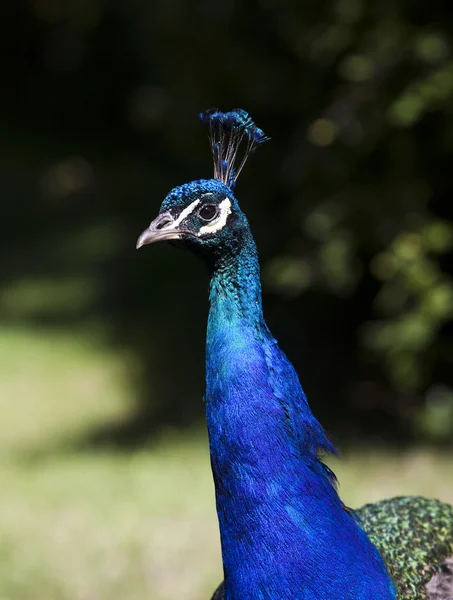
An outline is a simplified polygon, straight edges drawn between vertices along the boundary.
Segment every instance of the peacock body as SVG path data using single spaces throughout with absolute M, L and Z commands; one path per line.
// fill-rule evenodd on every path
M 209 127 L 215 179 L 194 181 L 171 190 L 163 202 L 158 216 L 140 236 L 136 247 L 159 240 L 170 240 L 191 250 L 206 263 L 210 277 L 210 302 L 206 346 L 206 413 L 225 579 L 212 600 L 381 600 L 408 599 L 453 600 L 453 508 L 434 500 L 419 498 L 395 498 L 352 511 L 343 504 L 337 492 L 335 477 L 320 456 L 337 452 L 310 409 L 295 370 L 270 333 L 263 316 L 258 255 L 249 224 L 234 195 L 235 182 L 250 153 L 267 138 L 244 111 L 239 109 L 225 114 L 214 109 L 203 114 L 201 119 Z

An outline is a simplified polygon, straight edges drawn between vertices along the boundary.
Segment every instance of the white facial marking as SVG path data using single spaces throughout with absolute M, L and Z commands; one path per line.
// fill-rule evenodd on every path
M 176 227 L 191 214 L 201 201 L 200 199 L 197 199 L 184 209 L 181 212 L 177 218 L 162 227 L 161 230 L 169 229 L 173 229 Z
M 219 209 L 219 216 L 212 222 L 200 228 L 197 234 L 198 237 L 208 234 L 211 234 L 221 230 L 226 224 L 228 216 L 231 214 L 231 200 L 227 197 L 218 205 Z M 168 229 L 174 229 L 186 219 L 197 207 L 201 202 L 200 198 L 194 201 L 182 211 L 176 219 L 161 227 L 161 231 Z
M 211 234 L 221 230 L 226 224 L 228 216 L 231 214 L 231 202 L 229 198 L 225 198 L 219 205 L 219 216 L 212 222 L 200 228 L 200 229 L 197 235 L 202 236 L 207 234 Z
M 184 209 L 177 218 L 172 224 L 172 227 L 178 226 L 182 221 L 186 219 L 186 217 L 190 215 L 199 204 L 202 201 L 199 199 L 197 199 Z
M 209 233 L 215 233 L 219 231 L 225 227 L 229 215 L 231 215 L 231 201 L 228 197 L 219 204 L 220 213 L 216 220 L 209 224 L 202 227 L 198 233 L 198 236 L 205 235 Z

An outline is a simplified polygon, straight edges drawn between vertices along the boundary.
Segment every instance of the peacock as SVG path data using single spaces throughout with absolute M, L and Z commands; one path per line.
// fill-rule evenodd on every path
M 351 510 L 340 500 L 333 471 L 322 461 L 324 456 L 338 453 L 311 411 L 295 370 L 272 336 L 263 317 L 259 262 L 256 246 L 248 222 L 234 195 L 235 183 L 250 154 L 268 139 L 243 109 L 224 112 L 212 108 L 199 115 L 208 129 L 214 167 L 214 179 L 196 180 L 173 189 L 164 199 L 158 215 L 137 240 L 137 248 L 164 239 L 188 249 L 204 261 L 210 278 L 206 352 L 206 383 L 205 406 L 225 578 L 211 600 L 453 600 L 453 508 L 439 501 L 417 497 L 399 497 Z

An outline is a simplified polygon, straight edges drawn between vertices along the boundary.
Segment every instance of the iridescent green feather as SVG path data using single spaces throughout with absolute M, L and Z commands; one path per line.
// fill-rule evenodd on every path
M 364 506 L 356 511 L 366 532 L 378 549 L 398 590 L 398 600 L 423 600 L 426 596 L 425 585 L 439 569 L 440 565 L 445 558 L 453 555 L 453 507 L 435 500 L 418 497 L 399 497 Z

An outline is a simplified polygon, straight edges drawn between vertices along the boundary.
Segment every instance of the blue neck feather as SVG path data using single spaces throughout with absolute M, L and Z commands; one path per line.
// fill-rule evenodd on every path
M 333 475 L 317 456 L 320 451 L 331 452 L 335 450 L 311 412 L 294 369 L 271 335 L 263 318 L 258 258 L 254 241 L 247 225 L 235 252 L 218 257 L 211 266 L 210 307 L 207 336 L 206 379 L 206 410 L 224 566 L 226 600 L 371 600 L 394 600 L 396 596 L 392 583 L 377 551 L 358 524 L 354 515 L 344 507 L 337 494 Z

